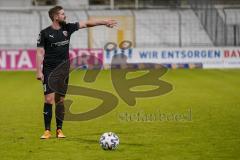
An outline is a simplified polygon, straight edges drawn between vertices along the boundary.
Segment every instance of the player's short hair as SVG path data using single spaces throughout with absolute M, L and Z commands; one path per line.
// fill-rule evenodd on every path
M 63 9 L 63 7 L 61 6 L 56 6 L 52 8 L 48 11 L 49 16 L 52 21 L 54 20 L 54 16 L 58 14 L 59 11 Z

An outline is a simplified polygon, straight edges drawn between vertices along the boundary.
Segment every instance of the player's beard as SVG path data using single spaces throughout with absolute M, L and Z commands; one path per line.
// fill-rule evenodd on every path
M 66 21 L 64 20 L 62 21 L 60 21 L 58 22 L 60 26 L 62 26 L 66 25 Z

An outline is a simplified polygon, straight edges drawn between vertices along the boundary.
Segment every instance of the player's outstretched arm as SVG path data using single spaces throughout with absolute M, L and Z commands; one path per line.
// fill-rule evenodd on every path
M 44 80 L 44 76 L 43 75 L 41 66 L 43 61 L 44 54 L 45 52 L 44 53 L 44 48 L 38 47 L 37 46 L 36 61 L 36 77 L 37 79 L 42 81 Z
M 80 29 L 83 28 L 93 27 L 95 26 L 104 25 L 110 28 L 112 28 L 116 26 L 117 26 L 117 21 L 112 19 L 104 20 L 100 20 L 94 19 L 96 20 L 92 19 L 94 20 L 80 21 L 79 23 Z

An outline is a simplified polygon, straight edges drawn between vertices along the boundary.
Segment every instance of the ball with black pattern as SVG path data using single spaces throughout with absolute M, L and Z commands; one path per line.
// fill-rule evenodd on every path
M 119 139 L 117 135 L 115 133 L 111 132 L 107 132 L 103 134 L 101 135 L 103 136 L 101 136 L 99 141 L 100 145 L 102 148 L 102 149 L 107 150 L 113 150 L 117 149 L 117 148 L 119 144 Z

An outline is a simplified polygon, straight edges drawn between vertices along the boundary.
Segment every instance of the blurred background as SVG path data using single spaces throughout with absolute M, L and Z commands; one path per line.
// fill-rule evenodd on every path
M 119 21 L 119 28 L 114 30 L 110 30 L 103 27 L 99 27 L 87 30 L 83 30 L 73 35 L 71 43 L 71 48 L 102 48 L 108 41 L 119 43 L 123 40 L 129 40 L 133 42 L 135 48 L 177 47 L 227 46 L 238 46 L 240 43 L 240 15 L 240 0 L 149 0 L 1 0 L 0 3 L 0 48 L 31 48 L 36 46 L 36 40 L 40 30 L 50 25 L 50 20 L 47 12 L 50 7 L 54 5 L 62 5 L 65 9 L 66 14 L 69 22 L 74 22 L 80 20 L 84 20 L 92 18 L 112 17 Z
M 11 61 L 13 53 L 2 52 L 11 49 L 18 50 L 18 55 L 21 55 L 19 49 L 32 49 L 36 48 L 36 42 L 40 31 L 51 24 L 48 14 L 48 9 L 55 5 L 62 5 L 66 13 L 68 22 L 76 22 L 80 20 L 95 19 L 112 18 L 118 20 L 119 28 L 111 29 L 101 26 L 88 29 L 83 29 L 72 35 L 70 49 L 83 49 L 92 48 L 103 49 L 108 42 L 112 42 L 118 45 L 122 42 L 127 40 L 132 42 L 132 48 L 138 49 L 139 48 L 149 51 L 156 48 L 163 58 L 165 53 L 160 48 L 176 48 L 183 52 L 183 48 L 198 48 L 198 51 L 189 51 L 185 57 L 205 58 L 208 53 L 210 48 L 214 48 L 215 54 L 221 46 L 221 52 L 217 58 L 221 59 L 227 57 L 234 61 L 234 66 L 231 68 L 240 67 L 239 56 L 239 51 L 235 49 L 240 43 L 240 5 L 240 0 L 179 0 L 0 0 L 0 43 L 1 53 L 0 66 L 1 70 L 7 70 L 7 61 Z M 235 47 L 234 50 L 224 50 L 223 47 Z M 35 64 L 33 58 L 31 58 L 33 69 Z M 203 64 L 202 58 L 196 62 Z M 209 49 L 204 51 L 204 55 L 200 53 L 205 48 Z M 133 55 L 140 54 L 139 50 L 137 54 L 132 50 Z M 169 59 L 166 63 L 170 64 L 173 62 Z M 6 60 L 8 55 L 11 60 Z M 161 63 L 159 58 L 158 61 L 153 61 Z M 210 62 L 212 63 L 221 63 L 220 62 Z M 143 62 L 137 60 L 134 62 Z M 154 62 L 151 60 L 145 62 Z M 103 56 L 103 64 L 105 62 Z M 179 63 L 182 61 L 174 61 Z

